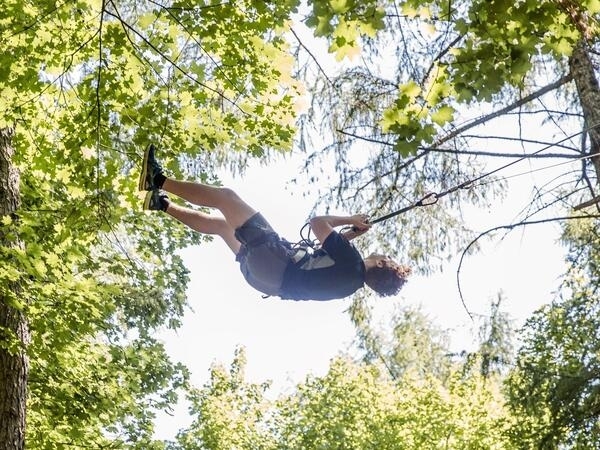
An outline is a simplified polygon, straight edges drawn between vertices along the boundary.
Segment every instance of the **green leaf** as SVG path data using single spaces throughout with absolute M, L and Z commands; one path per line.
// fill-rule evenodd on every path
M 399 152 L 403 156 L 408 156 L 412 154 L 416 154 L 419 146 L 418 142 L 414 140 L 409 141 L 402 139 L 398 139 L 394 145 L 395 150 Z
M 329 0 L 332 10 L 335 14 L 341 14 L 346 12 L 349 8 L 349 0 Z
M 587 0 L 585 7 L 584 7 L 590 15 L 600 13 L 600 0 Z
M 444 105 L 439 108 L 435 111 L 431 113 L 431 118 L 433 122 L 440 126 L 442 126 L 453 121 L 454 117 L 455 110 L 452 106 Z
M 406 96 L 410 99 L 413 100 L 418 96 L 421 94 L 421 88 L 417 83 L 412 80 L 400 86 L 399 89 L 402 94 Z

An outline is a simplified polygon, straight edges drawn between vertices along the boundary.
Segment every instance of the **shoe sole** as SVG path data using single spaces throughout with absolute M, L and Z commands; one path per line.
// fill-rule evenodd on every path
M 148 165 L 148 159 L 150 151 L 152 144 L 149 144 L 146 149 L 144 153 L 144 155 L 142 169 L 139 180 L 138 187 L 139 191 L 142 191 L 147 190 L 146 185 L 146 181 Z
M 148 191 L 146 194 L 143 204 L 143 209 L 146 210 L 150 210 L 150 205 L 152 198 L 153 191 Z

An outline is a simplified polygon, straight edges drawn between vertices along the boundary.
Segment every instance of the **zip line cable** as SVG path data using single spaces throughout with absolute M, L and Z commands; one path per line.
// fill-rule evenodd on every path
M 451 192 L 446 191 L 441 194 L 433 193 L 429 193 L 416 202 L 403 208 L 370 221 L 371 225 L 383 221 L 401 214 L 417 207 L 428 206 L 436 203 L 439 198 Z M 507 180 L 553 168 L 579 161 L 599 156 L 597 155 L 585 155 L 580 157 L 543 167 L 526 171 L 503 177 L 503 180 Z M 497 182 L 499 180 L 492 180 L 488 181 L 484 181 L 476 184 L 476 180 L 463 187 L 467 188 L 483 186 Z M 526 158 L 532 156 L 527 154 Z M 492 173 L 484 175 L 486 176 Z

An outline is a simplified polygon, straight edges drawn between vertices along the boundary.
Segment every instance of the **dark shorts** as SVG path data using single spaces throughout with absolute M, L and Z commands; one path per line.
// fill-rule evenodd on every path
M 280 295 L 284 273 L 292 257 L 290 248 L 286 241 L 282 240 L 260 213 L 256 213 L 241 226 L 235 230 L 235 236 L 242 245 L 235 259 L 240 263 L 240 270 L 249 284 L 256 289 L 268 295 Z

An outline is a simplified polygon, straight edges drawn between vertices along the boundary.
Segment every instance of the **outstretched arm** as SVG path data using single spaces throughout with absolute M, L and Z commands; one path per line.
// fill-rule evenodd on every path
M 370 229 L 371 225 L 368 222 L 368 216 L 363 214 L 357 214 L 350 216 L 334 216 L 330 215 L 313 217 L 310 221 L 310 225 L 312 230 L 319 242 L 323 243 L 335 227 L 347 225 L 354 227 L 357 230 L 351 230 L 344 233 L 344 236 L 349 240 L 363 234 Z

